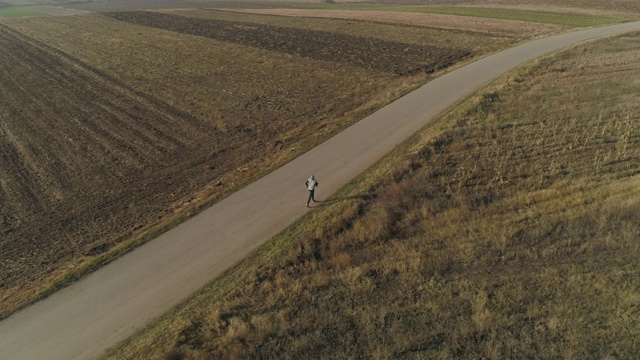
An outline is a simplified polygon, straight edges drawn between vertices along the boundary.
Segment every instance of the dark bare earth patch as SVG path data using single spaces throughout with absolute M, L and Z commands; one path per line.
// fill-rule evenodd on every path
M 367 69 L 373 71 L 393 74 L 399 76 L 405 76 L 423 72 L 430 73 L 448 67 L 473 54 L 469 51 L 428 46 L 422 46 L 347 35 L 306 29 L 295 29 L 270 25 L 241 23 L 220 20 L 192 18 L 168 14 L 139 11 L 107 13 L 109 17 L 136 24 L 182 33 L 205 37 L 221 41 L 230 42 L 262 49 L 296 55 L 316 60 L 338 62 Z

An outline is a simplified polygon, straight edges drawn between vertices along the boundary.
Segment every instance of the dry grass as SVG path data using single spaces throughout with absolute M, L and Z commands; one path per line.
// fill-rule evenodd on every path
M 594 42 L 532 63 L 510 74 L 466 102 L 347 187 L 338 197 L 351 200 L 339 201 L 313 213 L 199 294 L 112 354 L 108 358 L 152 358 L 169 354 L 178 358 L 445 358 L 637 358 L 640 354 L 640 268 L 638 264 L 640 228 L 640 91 L 640 34 Z

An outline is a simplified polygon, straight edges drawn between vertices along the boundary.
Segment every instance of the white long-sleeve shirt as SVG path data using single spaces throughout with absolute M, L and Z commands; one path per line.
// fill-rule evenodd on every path
M 306 184 L 308 188 L 309 191 L 313 191 L 318 185 L 318 183 L 315 179 L 314 176 L 311 176 L 306 182 Z

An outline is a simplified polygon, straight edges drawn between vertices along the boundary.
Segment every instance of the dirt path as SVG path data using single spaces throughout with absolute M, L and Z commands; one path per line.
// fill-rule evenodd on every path
M 592 38 L 640 29 L 640 22 L 635 22 L 568 33 L 528 43 L 488 57 L 452 72 L 433 81 L 373 114 L 288 164 L 225 199 L 199 215 L 60 292 L 0 322 L 0 359 L 88 359 L 95 358 L 202 287 L 253 250 L 305 214 L 306 191 L 303 183 L 309 175 L 315 174 L 321 184 L 317 192 L 318 198 L 325 198 L 336 191 L 446 109 L 496 77 L 521 63 L 566 46 Z

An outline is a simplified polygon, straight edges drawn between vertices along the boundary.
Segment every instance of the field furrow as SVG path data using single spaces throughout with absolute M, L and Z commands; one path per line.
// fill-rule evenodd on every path
M 170 211 L 173 203 L 189 196 L 220 173 L 215 171 L 203 172 L 211 153 L 207 142 L 218 136 L 214 127 L 168 106 L 146 95 L 139 94 L 73 58 L 0 25 L 0 62 L 2 66 L 0 73 L 0 152 L 0 246 L 0 298 L 3 303 L 14 301 L 20 288 L 41 277 L 53 274 L 70 259 L 80 257 L 99 243 L 119 241 L 144 225 Z

